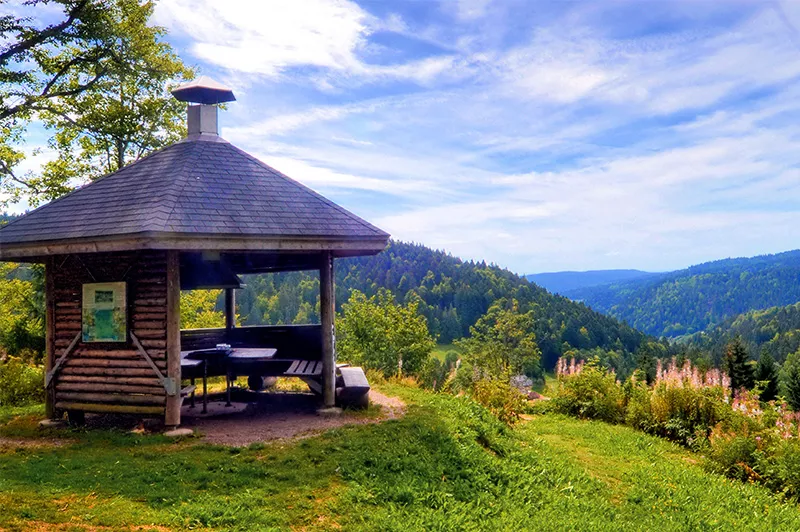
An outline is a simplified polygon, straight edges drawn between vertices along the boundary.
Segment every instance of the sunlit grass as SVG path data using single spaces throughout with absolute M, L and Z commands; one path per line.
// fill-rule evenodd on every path
M 326 530 L 339 527 L 349 530 L 695 530 L 699 529 L 800 530 L 800 513 L 796 505 L 783 503 L 763 488 L 731 481 L 705 472 L 695 463 L 697 456 L 663 440 L 622 427 L 549 415 L 536 416 L 510 430 L 468 399 L 388 383 L 380 386 L 382 393 L 399 396 L 409 405 L 405 417 L 373 425 L 348 426 L 295 442 L 256 443 L 247 448 L 230 448 L 110 430 L 67 430 L 44 433 L 61 439 L 62 446 L 0 447 L 0 529 L 30 529 L 50 523 L 118 529 L 131 525 L 157 525 L 174 529 L 209 528 L 231 530 L 289 529 Z M 0 436 L 15 427 L 25 427 L 28 436 L 39 434 L 35 424 L 42 411 L 0 411 Z

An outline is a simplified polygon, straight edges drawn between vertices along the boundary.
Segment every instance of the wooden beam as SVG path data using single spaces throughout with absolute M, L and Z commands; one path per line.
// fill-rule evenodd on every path
M 266 237 L 262 235 L 247 237 L 239 235 L 184 235 L 172 233 L 145 233 L 138 236 L 131 236 L 70 239 L 45 243 L 11 243 L 0 245 L 0 261 L 30 258 L 38 260 L 42 257 L 64 254 L 146 250 L 170 250 L 193 251 L 211 250 L 224 251 L 264 251 L 285 252 L 306 251 L 310 252 L 331 251 L 337 254 L 356 255 L 372 255 L 383 251 L 388 243 L 388 236 L 371 238 L 301 237 Z
M 225 327 L 228 332 L 235 327 L 235 290 L 232 288 L 225 288 Z
M 178 251 L 170 250 L 167 254 L 167 299 L 166 303 L 167 309 L 167 331 L 167 377 L 172 379 L 176 383 L 181 383 L 180 348 L 180 278 L 179 255 Z M 178 426 L 180 422 L 181 394 L 167 396 L 165 414 L 165 426 Z
M 320 306 L 323 354 L 322 358 L 323 366 L 322 374 L 323 388 L 323 401 L 326 408 L 335 406 L 335 363 L 334 340 L 334 293 L 333 258 L 331 252 L 325 251 L 323 255 L 320 271 Z
M 61 410 L 72 410 L 88 412 L 107 413 L 122 413 L 152 415 L 162 415 L 165 408 L 157 406 L 118 405 L 112 404 L 107 404 L 68 402 L 59 402 L 54 406 Z
M 45 322 L 46 328 L 46 344 L 45 367 L 45 376 L 51 371 L 55 360 L 55 290 L 54 283 L 55 265 L 56 257 L 48 257 L 45 267 L 45 294 L 46 316 Z M 52 420 L 55 416 L 54 399 L 53 388 L 47 387 L 46 391 L 45 404 L 46 416 Z

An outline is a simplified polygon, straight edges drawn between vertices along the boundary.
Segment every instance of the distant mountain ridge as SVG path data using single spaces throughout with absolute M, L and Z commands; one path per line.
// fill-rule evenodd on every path
M 686 269 L 653 276 L 566 291 L 564 296 L 583 302 L 595 310 L 620 319 L 641 331 L 656 336 L 677 337 L 706 330 L 740 314 L 755 310 L 791 305 L 800 301 L 800 249 L 781 253 L 745 258 L 722 259 L 693 266 Z
M 525 276 L 528 280 L 556 294 L 564 294 L 569 291 L 606 284 L 654 276 L 659 274 L 633 269 L 614 269 L 610 270 L 566 271 L 531 274 Z

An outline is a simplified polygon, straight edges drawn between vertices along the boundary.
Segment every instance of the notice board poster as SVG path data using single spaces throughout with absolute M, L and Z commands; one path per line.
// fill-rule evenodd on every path
M 112 283 L 92 283 L 83 285 L 82 326 L 82 342 L 126 342 L 127 333 L 126 282 L 114 282 Z

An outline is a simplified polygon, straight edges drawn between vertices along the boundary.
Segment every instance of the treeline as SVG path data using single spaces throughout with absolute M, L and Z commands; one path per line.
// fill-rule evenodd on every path
M 678 337 L 703 331 L 738 315 L 752 310 L 792 304 L 800 301 L 800 249 L 779 254 L 740 259 L 728 259 L 706 263 L 655 277 L 569 291 L 566 295 L 573 299 L 582 301 L 594 309 L 622 320 L 641 331 L 656 336 Z
M 766 352 L 779 363 L 783 363 L 789 354 L 800 350 L 800 302 L 792 305 L 752 311 L 731 318 L 707 331 L 690 336 L 686 340 L 686 344 L 692 348 L 708 352 L 714 362 L 722 360 L 726 346 L 738 336 L 749 353 L 756 358 Z
M 633 367 L 632 355 L 646 339 L 645 335 L 613 319 L 563 297 L 553 295 L 512 272 L 484 262 L 463 261 L 446 253 L 415 244 L 391 242 L 387 250 L 377 256 L 342 259 L 336 261 L 336 298 L 337 310 L 348 299 L 352 290 L 356 289 L 370 297 L 382 288 L 389 289 L 400 302 L 419 301 L 419 310 L 427 319 L 429 330 L 440 343 L 447 343 L 469 335 L 471 327 L 500 297 L 518 301 L 522 313 L 533 309 L 537 342 L 542 352 L 542 365 L 548 369 L 553 368 L 558 358 L 568 351 L 601 349 L 614 352 L 621 370 Z M 237 291 L 237 313 L 242 324 L 318 323 L 318 276 L 314 271 L 245 276 L 246 287 Z

